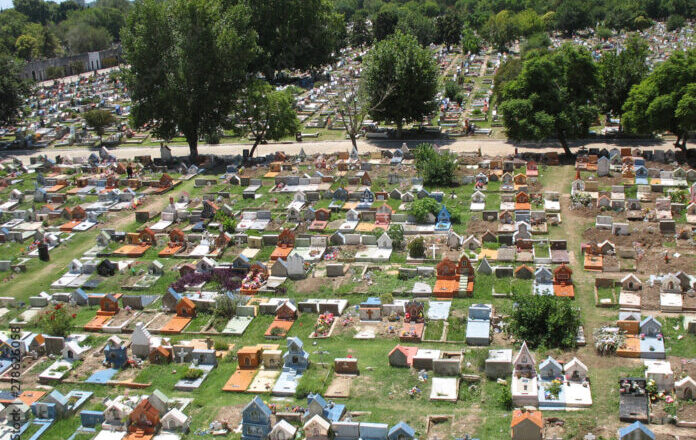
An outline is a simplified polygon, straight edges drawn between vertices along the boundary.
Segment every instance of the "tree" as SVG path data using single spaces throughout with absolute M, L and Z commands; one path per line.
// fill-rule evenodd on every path
M 64 38 L 68 51 L 72 54 L 76 54 L 93 51 L 99 51 L 108 48 L 113 40 L 112 36 L 106 28 L 102 27 L 96 27 L 85 22 L 80 22 L 72 26 L 68 26 Z
M 514 16 L 515 26 L 520 35 L 527 37 L 540 32 L 544 30 L 544 23 L 541 17 L 532 9 L 527 9 L 520 12 Z
M 334 11 L 331 2 L 327 0 L 243 0 L 251 11 L 251 22 L 258 35 L 258 43 L 263 50 L 259 65 L 270 81 L 276 72 L 283 69 L 295 69 L 306 70 L 319 68 L 333 60 L 333 54 L 339 47 L 340 35 L 345 32 L 345 24 L 342 16 Z
M 445 186 L 452 186 L 455 182 L 455 172 L 457 168 L 456 159 L 456 155 L 450 152 L 440 152 L 436 151 L 433 145 L 424 143 L 419 145 L 415 150 L 415 165 L 418 172 L 424 179 L 424 183 L 428 185 Z
M 646 61 L 648 53 L 647 43 L 641 38 L 635 35 L 629 38 L 623 51 L 619 53 L 611 51 L 604 54 L 598 64 L 598 70 L 600 87 L 598 100 L 604 112 L 609 112 L 615 115 L 620 115 L 622 107 L 626 101 L 632 86 L 641 82 L 648 72 L 648 66 Z
M 389 228 L 387 232 L 388 235 L 392 241 L 392 249 L 402 249 L 404 245 L 404 233 L 403 226 L 399 224 L 392 224 Z
M 353 147 L 357 152 L 357 139 L 363 127 L 363 123 L 369 111 L 366 95 L 363 84 L 353 81 L 345 85 L 342 89 L 337 92 L 334 104 L 337 116 L 340 120 L 348 137 L 351 141 Z M 374 105 L 378 108 L 389 95 L 390 90 L 384 90 L 381 94 L 381 100 Z
M 236 119 L 252 137 L 254 142 L 249 154 L 252 158 L 259 143 L 267 139 L 278 140 L 286 136 L 295 134 L 300 125 L 293 107 L 293 98 L 288 90 L 276 91 L 264 80 L 251 80 L 246 87 L 241 100 L 236 109 Z
M 93 127 L 95 131 L 99 136 L 101 144 L 102 137 L 105 131 L 105 128 L 117 122 L 117 119 L 110 111 L 101 109 L 96 109 L 85 112 L 83 116 L 87 125 Z
M 441 208 L 439 203 L 434 199 L 430 197 L 424 197 L 424 198 L 415 200 L 411 205 L 409 213 L 414 216 L 415 220 L 419 223 L 425 222 L 430 214 L 435 215 L 439 212 Z
M 542 345 L 551 348 L 575 348 L 578 328 L 581 323 L 579 311 L 570 300 L 549 295 L 542 295 L 520 294 L 513 297 L 515 304 L 510 317 L 508 330 L 519 340 L 524 340 L 532 348 Z
M 446 45 L 448 50 L 454 45 L 460 42 L 462 33 L 463 23 L 457 14 L 449 11 L 447 14 L 437 17 L 435 22 L 437 30 L 437 42 Z
M 32 22 L 43 24 L 46 24 L 50 17 L 49 4 L 42 0 L 13 0 L 13 3 L 15 10 L 23 14 Z
M 39 57 L 40 53 L 39 43 L 37 39 L 30 35 L 24 34 L 17 38 L 15 45 L 17 55 L 23 59 L 30 61 Z
M 481 40 L 472 29 L 467 27 L 463 29 L 461 37 L 461 48 L 463 53 L 479 54 L 481 47 Z
M 524 61 L 520 74 L 503 87 L 499 108 L 503 114 L 503 121 L 509 137 L 516 141 L 525 140 L 541 140 L 555 136 L 567 154 L 571 154 L 568 144 L 568 140 L 586 135 L 597 116 L 598 110 L 593 104 L 598 83 L 595 64 L 587 51 L 583 48 L 566 44 L 553 52 L 534 55 Z
M 410 34 L 416 37 L 421 46 L 427 46 L 434 42 L 436 39 L 437 30 L 434 21 L 426 16 L 412 11 L 406 11 L 400 15 L 400 16 L 396 29 L 405 34 Z
M 429 50 L 419 46 L 415 37 L 398 32 L 393 36 L 376 44 L 366 57 L 362 79 L 369 113 L 374 120 L 393 120 L 397 126 L 398 136 L 401 136 L 404 122 L 416 121 L 433 111 L 436 107 L 435 97 L 437 92 L 439 69 Z
M 484 27 L 484 34 L 489 42 L 500 52 L 507 52 L 509 44 L 517 38 L 518 32 L 515 20 L 511 12 L 507 10 L 503 10 L 496 14 L 490 16 Z
M 50 309 L 40 313 L 37 319 L 37 326 L 40 330 L 42 334 L 47 335 L 61 337 L 65 337 L 71 334 L 72 327 L 72 323 L 75 318 L 75 314 L 69 312 L 63 304 L 57 304 Z
M 189 146 L 191 159 L 196 161 L 198 153 L 198 141 L 201 136 L 215 132 L 229 113 L 239 90 L 244 86 L 251 63 L 258 54 L 254 32 L 250 25 L 250 12 L 244 4 L 225 6 L 215 0 L 139 0 L 134 6 L 128 18 L 123 43 L 127 61 L 130 66 L 127 76 L 133 103 L 132 117 L 136 125 L 152 122 L 155 135 L 168 141 L 178 133 L 182 132 Z
M 692 49 L 688 52 L 676 52 L 665 61 L 657 66 L 650 75 L 631 88 L 628 98 L 623 107 L 623 117 L 622 122 L 626 132 L 642 134 L 670 131 L 677 136 L 675 146 L 685 150 L 689 132 L 696 128 L 696 50 Z
M 351 30 L 349 34 L 349 38 L 350 44 L 354 47 L 362 47 L 372 43 L 372 35 L 367 24 L 367 16 L 363 13 L 355 14 L 352 21 Z
M 377 14 L 373 22 L 373 33 L 375 41 L 382 41 L 395 32 L 399 20 L 399 16 L 396 9 L 390 8 L 381 11 Z
M 0 12 L 0 53 L 5 53 L 10 54 L 14 52 L 16 40 L 19 36 L 23 34 L 28 21 L 27 17 L 14 9 L 9 9 Z
M 666 26 L 668 31 L 674 31 L 680 29 L 685 26 L 685 19 L 683 16 L 676 14 L 672 14 L 674 15 L 670 15 L 667 21 Z
M 589 12 L 588 3 L 582 0 L 565 0 L 557 7 L 555 15 L 557 29 L 563 31 L 567 36 L 578 30 L 584 29 L 591 24 L 591 20 Z
M 0 55 L 0 125 L 8 125 L 15 121 L 22 104 L 24 95 L 28 94 L 29 89 L 25 81 L 21 79 L 22 66 L 20 62 L 14 58 L 8 55 Z

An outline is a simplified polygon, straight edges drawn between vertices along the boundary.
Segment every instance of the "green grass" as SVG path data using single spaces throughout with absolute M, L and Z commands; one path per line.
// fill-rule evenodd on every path
M 458 317 L 450 316 L 448 319 L 448 325 L 447 341 L 466 341 L 466 319 Z
M 426 323 L 425 330 L 424 339 L 429 340 L 434 340 L 439 341 L 442 336 L 444 324 L 444 321 L 438 320 L 431 320 Z

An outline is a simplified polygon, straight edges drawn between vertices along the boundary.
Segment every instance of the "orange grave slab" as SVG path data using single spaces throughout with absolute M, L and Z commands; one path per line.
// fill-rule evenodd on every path
M 270 257 L 270 260 L 274 261 L 279 259 L 286 260 L 289 255 L 293 249 L 293 247 L 276 247 L 272 253 Z
M 104 325 L 105 325 L 112 319 L 116 312 L 111 312 L 103 311 L 99 310 L 94 318 L 84 325 L 84 329 L 88 331 L 98 331 L 102 329 Z
M 159 257 L 164 258 L 170 257 L 174 255 L 180 251 L 183 247 L 183 245 L 169 243 L 165 248 L 161 250 L 158 254 Z
M 627 335 L 624 342 L 623 346 L 617 349 L 617 356 L 621 357 L 630 358 L 640 358 L 640 340 L 638 336 L 632 335 Z
M 140 430 L 131 433 L 126 437 L 122 440 L 149 440 L 153 438 L 155 436 L 152 434 L 146 434 Z
M 181 316 L 174 316 L 171 320 L 166 323 L 159 331 L 164 334 L 176 334 L 181 333 L 185 327 L 189 324 L 192 319 L 193 318 Z
M 62 184 L 58 184 L 46 189 L 47 194 L 48 193 L 56 193 L 60 191 L 66 187 L 68 185 Z
M 271 332 L 273 328 L 281 328 L 284 332 L 283 336 L 287 334 L 294 324 L 295 321 L 275 319 L 269 326 L 265 333 L 265 337 L 270 337 L 272 336 Z
M 231 376 L 225 384 L 222 389 L 223 391 L 232 392 L 245 392 L 253 380 L 254 376 L 256 375 L 257 371 L 256 369 L 237 369 Z
M 318 220 L 314 220 L 311 224 L 308 229 L 314 231 L 322 231 L 327 227 L 328 223 L 327 221 Z
M 554 284 L 554 295 L 558 297 L 574 298 L 574 286 L 571 284 Z
M 433 291 L 433 295 L 438 298 L 454 298 L 457 294 L 459 290 L 459 280 L 455 280 L 437 279 Z
M 129 244 L 131 245 L 125 245 L 113 252 L 114 255 L 118 256 L 135 257 L 139 257 L 143 255 L 151 246 L 148 244 L 143 244 L 135 245 Z
M 603 256 L 599 255 L 585 254 L 584 259 L 584 269 L 590 271 L 602 271 L 603 267 Z
M 531 203 L 517 202 L 515 204 L 515 209 L 518 210 L 530 210 L 531 208 Z
M 424 330 L 424 323 L 404 323 L 400 332 L 400 341 L 405 342 L 418 342 L 422 341 L 423 334 Z
M 83 220 L 73 220 L 63 224 L 59 227 L 60 231 L 65 232 L 70 232 L 74 229 L 73 228 L 80 224 Z

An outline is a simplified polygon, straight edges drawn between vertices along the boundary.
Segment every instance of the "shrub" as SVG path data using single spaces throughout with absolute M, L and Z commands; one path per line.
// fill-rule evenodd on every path
M 235 316 L 237 311 L 238 303 L 231 298 L 227 294 L 222 294 L 217 296 L 215 303 L 214 314 L 216 317 L 220 317 L 230 319 Z
M 393 294 L 388 292 L 381 295 L 380 294 L 380 299 L 382 304 L 392 304 L 394 301 Z
M 410 242 L 408 246 L 409 253 L 410 257 L 415 258 L 421 258 L 425 257 L 425 243 L 423 238 L 419 237 Z
M 513 409 L 513 401 L 510 387 L 506 385 L 501 385 L 500 390 L 497 396 L 497 402 L 499 407 L 504 410 L 509 411 Z
M 66 309 L 62 304 L 57 304 L 51 309 L 40 314 L 37 321 L 37 325 L 43 335 L 44 334 L 54 336 L 67 337 L 71 332 L 72 326 L 72 322 L 76 315 L 69 312 Z
M 404 233 L 403 228 L 400 224 L 391 225 L 387 232 L 388 236 L 392 239 L 392 249 L 399 249 L 403 248 L 404 242 Z
M 215 341 L 214 345 L 214 349 L 217 351 L 224 351 L 228 350 L 229 346 L 228 343 L 227 343 L 223 341 Z
M 285 331 L 283 328 L 279 327 L 273 327 L 270 332 L 270 335 L 274 337 L 280 337 L 285 335 Z
M 428 185 L 447 186 L 453 186 L 455 183 L 455 172 L 457 168 L 456 159 L 456 155 L 450 152 L 440 152 L 436 151 L 432 144 L 423 143 L 416 147 L 415 154 L 415 162 L 416 168 L 422 177 L 423 175 L 424 183 Z
M 204 373 L 203 370 L 195 368 L 188 368 L 184 373 L 183 378 L 187 380 L 196 380 L 203 376 Z
M 421 199 L 415 200 L 411 205 L 410 214 L 414 216 L 416 221 L 419 223 L 425 222 L 429 214 L 437 215 L 440 209 L 440 204 L 434 199 L 430 197 L 426 197 Z
M 508 329 L 517 339 L 526 341 L 532 348 L 541 345 L 552 348 L 575 348 L 578 328 L 581 323 L 579 309 L 573 306 L 568 299 L 551 296 L 543 296 L 527 294 L 513 296 L 515 304 L 512 312 Z

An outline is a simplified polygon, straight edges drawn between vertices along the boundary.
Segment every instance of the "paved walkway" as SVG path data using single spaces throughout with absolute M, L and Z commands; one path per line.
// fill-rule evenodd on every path
M 410 140 L 406 142 L 411 149 L 422 142 L 431 142 L 447 148 L 456 153 L 481 151 L 483 155 L 496 156 L 510 154 L 517 148 L 519 152 L 531 151 L 536 152 L 563 151 L 558 143 L 521 143 L 517 144 L 507 140 L 493 139 L 482 137 L 473 138 L 425 140 Z M 309 155 L 321 153 L 328 154 L 339 152 L 349 152 L 352 148 L 349 140 L 336 140 L 332 141 L 314 141 L 279 143 L 271 143 L 258 146 L 256 155 L 264 155 L 278 151 L 291 155 L 298 154 L 302 148 Z M 93 152 L 97 152 L 99 148 L 74 147 L 76 148 L 52 148 L 37 150 L 14 150 L 1 153 L 1 157 L 14 156 L 28 164 L 31 156 L 47 155 L 52 158 L 58 155 L 75 158 L 82 157 L 86 158 Z M 597 141 L 577 142 L 570 145 L 574 151 L 577 147 L 593 148 L 635 147 L 649 149 L 673 149 L 673 143 L 668 141 L 626 140 L 624 141 Z M 149 155 L 155 158 L 160 157 L 159 146 L 121 146 L 110 150 L 119 159 L 130 159 L 136 156 Z M 211 145 L 201 144 L 198 149 L 200 154 L 234 155 L 241 154 L 243 149 L 250 149 L 250 144 L 229 144 Z M 357 145 L 360 153 L 379 151 L 385 148 L 399 148 L 405 141 L 382 141 L 360 140 Z M 170 146 L 174 157 L 183 157 L 189 154 L 188 146 Z

